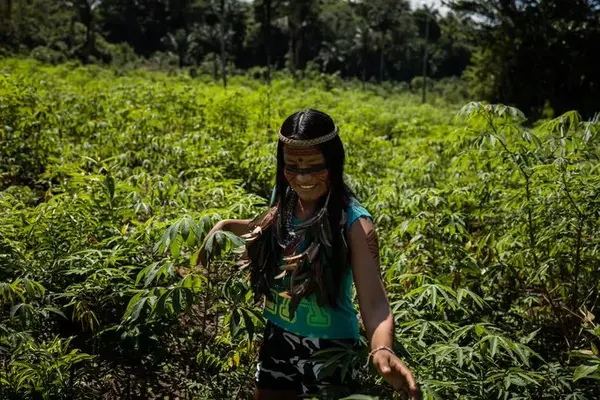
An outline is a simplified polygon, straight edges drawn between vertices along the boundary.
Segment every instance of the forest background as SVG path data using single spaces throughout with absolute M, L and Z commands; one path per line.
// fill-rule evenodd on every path
M 596 318 L 600 295 L 600 67 L 600 0 L 447 0 L 442 8 L 414 5 L 402 0 L 269 0 L 245 1 L 223 0 L 3 0 L 0 4 L 0 392 L 0 399 L 174 398 L 181 399 L 248 399 L 264 320 L 234 255 L 242 239 L 222 233 L 206 238 L 209 228 L 220 218 L 251 218 L 264 209 L 273 184 L 276 130 L 284 117 L 304 106 L 327 110 L 339 125 L 347 153 L 347 180 L 364 206 L 373 213 L 380 237 L 382 272 L 396 319 L 396 350 L 414 370 L 425 399 L 600 399 L 600 330 Z M 365 350 L 326 353 L 323 374 L 354 364 L 360 370 L 361 396 L 397 398 L 367 367 Z M 208 271 L 192 270 L 202 242 L 211 251 Z
M 256 76 L 269 79 L 270 70 L 286 70 L 295 76 L 311 68 L 326 73 L 373 82 L 402 82 L 417 90 L 422 86 L 423 76 L 455 82 L 460 76 L 470 98 L 515 106 L 532 118 L 574 110 L 589 118 L 599 107 L 600 72 L 596 62 L 600 39 L 599 2 L 595 0 L 446 0 L 442 9 L 416 2 L 414 10 L 407 0 L 294 0 L 262 0 L 250 1 L 228 0 L 76 0 L 3 0 L 0 5 L 0 55 L 30 55 L 45 62 L 58 63 L 68 60 L 78 60 L 84 63 L 110 63 L 119 67 L 150 63 L 161 68 L 188 67 L 194 73 L 207 72 L 226 83 L 226 75 L 252 70 Z

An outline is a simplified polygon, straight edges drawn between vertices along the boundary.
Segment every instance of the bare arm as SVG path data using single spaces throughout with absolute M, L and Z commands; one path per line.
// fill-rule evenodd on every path
M 219 222 L 215 226 L 211 232 L 218 230 L 228 231 L 233 233 L 238 236 L 249 233 L 249 225 L 252 220 L 248 219 L 244 220 L 231 219 L 227 219 Z M 215 229 L 219 224 L 221 228 Z
M 203 268 L 206 264 L 206 254 L 205 247 L 206 239 L 213 235 L 216 231 L 228 231 L 238 236 L 240 236 L 249 232 L 249 225 L 252 220 L 248 219 L 244 220 L 232 219 L 226 219 L 220 221 L 216 223 L 206 236 L 204 242 L 202 243 L 200 252 L 198 257 L 197 264 L 197 268 Z
M 376 234 L 373 224 L 370 220 L 361 218 L 351 226 L 349 233 L 354 280 L 356 285 L 361 315 L 372 350 L 383 345 L 392 348 L 393 342 L 394 323 L 382 280 L 380 276 L 379 263 L 379 253 Z
M 373 222 L 367 219 L 360 218 L 357 222 L 353 223 L 349 231 L 349 241 L 351 252 L 351 260 L 354 279 L 357 291 L 360 310 L 372 351 L 382 346 L 392 349 L 394 340 L 394 321 L 381 276 L 379 262 L 379 248 L 377 235 Z M 411 400 L 419 398 L 419 393 L 414 377 L 406 365 L 394 354 L 387 350 L 378 350 L 373 355 L 372 362 L 385 380 L 393 386 L 395 390 L 404 390 L 408 392 Z

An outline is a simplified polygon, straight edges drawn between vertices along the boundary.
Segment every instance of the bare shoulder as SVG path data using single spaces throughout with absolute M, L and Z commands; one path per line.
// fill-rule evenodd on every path
M 377 234 L 375 226 L 372 220 L 368 218 L 361 217 L 351 225 L 348 233 L 349 235 L 349 243 L 351 252 L 355 253 L 370 254 L 374 260 L 379 261 L 379 246 Z
M 364 217 L 360 217 L 351 225 L 348 234 L 349 240 L 352 242 L 360 240 L 366 239 L 369 234 L 374 234 L 376 230 L 373 221 L 369 218 Z

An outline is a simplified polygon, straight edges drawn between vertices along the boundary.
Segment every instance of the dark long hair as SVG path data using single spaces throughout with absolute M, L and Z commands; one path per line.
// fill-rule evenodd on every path
M 331 195 L 328 207 L 328 214 L 330 218 L 330 226 L 335 227 L 339 225 L 342 213 L 348 206 L 352 192 L 346 184 L 343 177 L 344 171 L 345 153 L 341 138 L 337 136 L 331 140 L 318 145 L 324 157 L 329 174 Z M 311 109 L 306 109 L 292 114 L 283 122 L 280 131 L 287 138 L 299 140 L 308 140 L 317 138 L 331 133 L 335 128 L 334 122 L 330 116 L 323 112 Z M 277 148 L 276 193 L 276 199 L 281 202 L 281 209 L 285 209 L 286 196 L 280 196 L 287 192 L 289 186 L 284 176 L 284 162 L 283 143 L 279 140 Z M 334 245 L 333 249 L 335 255 L 338 247 Z M 326 200 L 324 195 L 320 202 Z
M 324 280 L 327 293 L 321 293 L 320 297 L 325 299 L 329 305 L 336 307 L 340 289 L 341 278 L 345 268 L 349 265 L 348 253 L 344 251 L 342 218 L 343 212 L 348 206 L 351 199 L 354 195 L 344 180 L 344 171 L 345 153 L 341 139 L 337 136 L 326 142 L 318 145 L 324 157 L 329 174 L 330 186 L 329 202 L 327 208 L 329 226 L 332 233 L 331 256 L 327 261 L 327 266 L 324 272 L 327 276 L 318 278 Z M 255 245 L 247 246 L 249 259 L 251 266 L 251 278 L 256 296 L 264 294 L 269 297 L 270 275 L 278 271 L 278 265 L 281 255 L 281 248 L 277 246 L 274 238 L 275 226 L 283 220 L 277 216 L 286 209 L 288 198 L 286 194 L 291 189 L 284 175 L 284 162 L 283 143 L 279 140 L 277 151 L 276 189 L 274 207 L 260 217 L 251 224 L 251 228 L 258 226 L 262 227 L 264 233 Z M 283 123 L 280 130 L 281 134 L 287 138 L 299 140 L 308 140 L 317 138 L 331 133 L 336 127 L 331 117 L 323 112 L 311 109 L 306 109 L 290 115 Z M 320 199 L 319 208 L 323 206 L 327 194 Z M 286 229 L 282 225 L 276 229 Z

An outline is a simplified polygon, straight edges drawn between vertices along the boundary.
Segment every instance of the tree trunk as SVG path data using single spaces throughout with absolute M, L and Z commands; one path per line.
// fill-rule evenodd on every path
M 427 14 L 425 22 L 425 39 L 424 46 L 423 65 L 423 69 L 422 76 L 423 74 L 422 103 L 426 103 L 426 97 L 427 77 L 428 49 L 429 27 L 429 17 Z
M 362 83 L 362 87 L 363 91 L 365 89 L 366 79 L 366 61 L 363 61 L 362 72 L 362 80 L 361 78 Z
M 91 4 L 88 0 L 80 0 L 78 5 L 80 20 L 85 24 L 86 30 L 86 40 L 83 49 L 83 59 L 85 63 L 89 63 L 92 54 L 94 49 L 94 38 L 95 31 L 94 22 L 94 11 Z
M 221 8 L 220 9 L 220 40 L 221 58 L 222 74 L 223 84 L 226 89 L 227 85 L 226 67 L 225 46 L 225 0 L 221 0 L 220 3 Z
M 91 15 L 91 10 L 90 12 L 90 16 L 87 24 L 86 25 L 86 42 L 85 49 L 86 47 L 85 54 L 85 63 L 89 63 L 93 48 L 93 38 L 94 34 L 93 29 L 93 19 Z
M 383 82 L 384 74 L 384 41 L 382 36 L 382 38 L 380 48 L 380 57 L 379 68 L 379 81 L 380 83 Z
M 10 22 L 11 18 L 12 4 L 12 0 L 6 0 L 5 15 L 5 20 L 8 24 Z
M 181 42 L 178 46 L 178 61 L 179 67 L 180 69 L 184 67 L 184 63 L 186 52 L 187 54 L 187 48 L 186 50 L 185 45 L 182 45 Z
M 303 31 L 302 33 L 302 28 L 299 28 L 297 32 L 296 40 L 295 45 L 295 67 L 296 71 L 297 69 L 302 67 L 301 58 L 301 51 L 303 42 L 302 37 Z
M 290 68 L 291 73 L 295 78 L 296 74 L 296 62 L 295 55 L 296 39 L 295 35 L 296 35 L 294 23 L 290 20 L 292 19 L 288 17 L 288 28 L 290 36 L 289 41 Z
M 216 53 L 213 53 L 213 78 L 216 82 L 218 78 L 218 57 Z
M 270 37 L 271 13 L 271 0 L 264 0 L 263 7 L 264 5 L 265 11 L 266 21 L 266 25 L 264 29 L 265 35 L 264 41 L 265 41 L 266 62 L 267 66 L 267 84 L 270 85 L 271 83 L 271 60 Z
M 369 40 L 368 35 L 368 30 L 366 30 L 367 33 L 364 33 L 363 36 L 362 51 L 363 49 L 362 66 L 362 88 L 364 89 L 365 87 L 367 71 L 368 50 Z
M 71 52 L 73 48 L 74 44 L 75 33 L 75 29 L 76 17 L 72 16 L 70 20 L 69 30 L 69 34 L 67 40 L 67 44 L 69 52 Z

